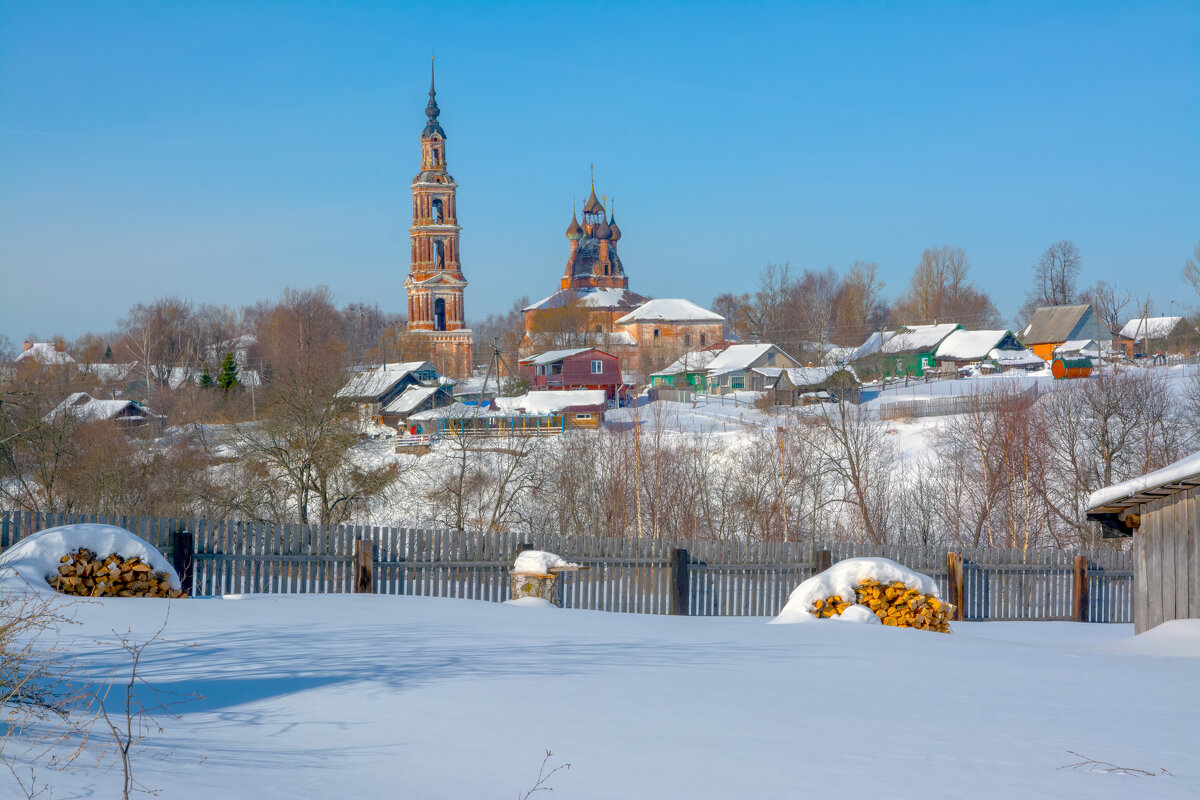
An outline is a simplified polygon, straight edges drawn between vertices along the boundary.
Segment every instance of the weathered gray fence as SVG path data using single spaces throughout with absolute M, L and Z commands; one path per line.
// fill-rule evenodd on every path
M 368 566 L 365 589 L 376 593 L 465 598 L 492 601 L 508 600 L 508 570 L 522 546 L 548 550 L 589 568 L 559 577 L 563 607 L 633 613 L 685 613 L 695 616 L 766 616 L 778 614 L 794 587 L 830 563 L 858 556 L 883 556 L 935 578 L 944 597 L 959 604 L 966 620 L 1089 620 L 1099 622 L 1132 622 L 1132 563 L 1130 553 L 1113 551 L 1077 553 L 991 548 L 957 548 L 953 555 L 945 547 L 692 540 L 679 541 L 542 534 L 468 533 L 344 525 L 334 526 L 99 515 L 32 514 L 25 512 L 0 512 L 0 550 L 43 528 L 78 522 L 103 522 L 131 530 L 175 560 L 182 554 L 171 552 L 174 533 L 191 532 L 194 595 L 353 592 L 361 578 L 355 552 Z M 961 563 L 952 579 L 949 562 Z
M 1037 384 L 1022 390 L 1014 396 L 1002 391 L 944 395 L 921 395 L 918 388 L 912 397 L 900 395 L 882 397 L 877 407 L 881 420 L 902 419 L 929 416 L 940 416 L 966 413 L 975 410 L 992 410 L 1004 403 L 1017 402 L 1029 403 L 1037 399 L 1038 391 Z M 928 384 L 931 388 L 937 386 L 937 382 Z

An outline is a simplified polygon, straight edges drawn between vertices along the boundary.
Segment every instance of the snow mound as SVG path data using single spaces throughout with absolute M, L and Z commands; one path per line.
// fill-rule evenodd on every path
M 883 625 L 877 615 L 868 607 L 860 604 L 856 604 L 848 608 L 839 615 L 829 618 L 835 621 L 865 624 Z M 817 619 L 814 615 L 808 614 L 813 620 Z
M 819 621 L 811 612 L 814 602 L 835 595 L 850 599 L 855 598 L 855 588 L 865 580 L 873 580 L 883 583 L 902 582 L 906 587 L 939 599 L 940 594 L 935 582 L 930 578 L 907 568 L 889 559 L 880 557 L 863 557 L 848 559 L 837 563 L 827 570 L 803 582 L 792 592 L 786 605 L 769 624 L 783 624 Z M 858 608 L 864 609 L 874 617 L 875 615 L 863 606 L 855 606 L 845 611 L 842 616 Z M 856 611 L 855 616 L 862 615 Z
M 505 605 L 530 608 L 540 608 L 553 609 L 557 608 L 554 604 L 544 598 L 528 596 L 519 598 L 507 600 L 501 604 Z
M 172 588 L 177 590 L 181 588 L 178 575 L 161 553 L 149 543 L 127 530 L 115 526 L 89 523 L 63 526 L 44 530 L 25 538 L 0 554 L 0 589 L 10 590 L 30 587 L 36 591 L 57 594 L 46 582 L 47 578 L 56 573 L 63 557 L 83 548 L 90 550 L 101 559 L 115 553 L 126 559 L 137 557 L 153 569 L 167 574 Z
M 1119 641 L 1104 648 L 1111 652 L 1149 656 L 1200 658 L 1200 619 L 1179 619 L 1165 622 L 1132 638 Z
M 549 574 L 550 568 L 561 567 L 574 567 L 579 565 L 567 561 L 556 554 L 537 550 L 528 550 L 519 554 L 514 562 L 513 571 L 519 573 L 528 573 L 544 575 Z

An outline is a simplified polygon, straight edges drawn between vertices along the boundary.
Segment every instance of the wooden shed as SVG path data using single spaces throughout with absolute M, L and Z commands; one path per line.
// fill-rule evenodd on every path
M 1200 618 L 1200 451 L 1160 470 L 1096 491 L 1088 500 L 1087 517 L 1102 524 L 1106 537 L 1132 536 L 1134 540 L 1134 613 L 1135 633 L 1140 633 L 1172 619 Z

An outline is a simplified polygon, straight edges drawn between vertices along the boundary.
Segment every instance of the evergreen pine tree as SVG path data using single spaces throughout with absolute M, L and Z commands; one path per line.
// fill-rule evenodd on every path
M 103 357 L 103 361 L 111 361 L 113 357 L 111 346 L 106 346 L 106 350 Z
M 206 364 L 203 372 L 198 381 L 200 387 L 205 388 L 210 388 L 215 385 L 214 381 Z
M 233 354 L 228 352 L 223 362 L 217 380 L 218 385 L 227 393 L 239 384 L 238 367 Z

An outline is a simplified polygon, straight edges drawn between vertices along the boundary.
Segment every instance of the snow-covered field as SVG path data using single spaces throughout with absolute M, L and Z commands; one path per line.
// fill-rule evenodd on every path
M 958 623 L 952 636 L 863 624 L 766 625 L 766 619 L 653 617 L 500 605 L 474 601 L 390 596 L 262 596 L 174 600 L 164 638 L 147 649 L 142 673 L 158 690 L 203 696 L 179 707 L 134 759 L 137 777 L 169 798 L 516 798 L 533 786 L 546 749 L 554 751 L 549 766 L 571 762 L 550 780 L 556 798 L 770 798 L 884 796 L 891 798 L 1191 798 L 1200 794 L 1200 621 L 1170 623 L 1135 639 L 1130 626 L 1057 623 Z M 138 599 L 79 601 L 70 610 L 82 624 L 64 630 L 63 644 L 97 675 L 124 664 L 112 630 L 150 636 L 163 622 L 167 602 Z M 56 798 L 116 796 L 120 774 L 93 770 L 48 774 Z M 1081 760 L 1067 750 L 1126 767 L 1174 774 L 1144 777 L 1058 768 Z

